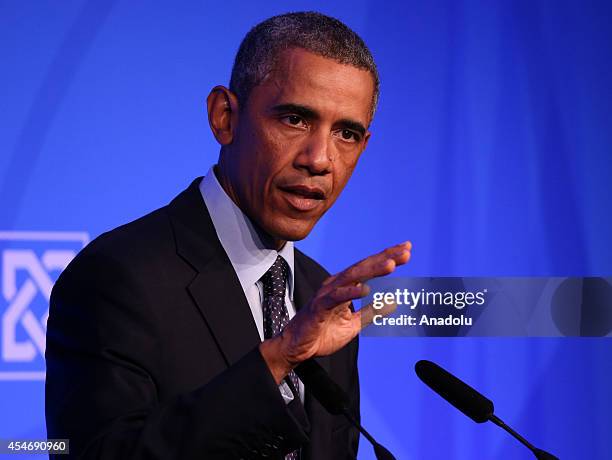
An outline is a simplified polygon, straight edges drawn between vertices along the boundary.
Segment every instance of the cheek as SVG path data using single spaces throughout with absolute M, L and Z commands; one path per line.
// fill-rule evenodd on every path
M 335 177 L 334 184 L 338 189 L 338 195 L 344 187 L 350 178 L 356 166 L 359 155 L 355 153 L 351 154 L 341 155 L 336 162 L 335 167 Z
M 259 197 L 261 207 L 265 203 L 266 197 L 271 191 L 271 185 L 274 178 L 288 167 L 288 162 L 289 156 L 287 153 L 289 147 L 284 139 L 274 131 L 263 126 L 253 131 L 247 139 L 250 143 L 246 145 L 247 155 L 251 158 L 242 174 L 251 182 L 252 194 Z
M 257 143 L 257 156 L 261 170 L 265 170 L 269 179 L 292 164 L 291 163 L 291 144 L 281 132 L 271 127 L 262 126 L 258 131 L 254 133 L 253 144 Z

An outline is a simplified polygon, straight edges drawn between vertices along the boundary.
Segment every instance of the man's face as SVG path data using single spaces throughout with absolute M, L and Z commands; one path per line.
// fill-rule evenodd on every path
M 240 208 L 266 232 L 276 240 L 299 240 L 305 238 L 319 219 L 333 204 L 347 183 L 370 136 L 368 130 L 374 86 L 372 77 L 369 72 L 322 57 L 302 49 L 294 48 L 283 52 L 275 69 L 264 81 L 253 89 L 239 116 L 234 137 L 224 160 L 234 196 Z

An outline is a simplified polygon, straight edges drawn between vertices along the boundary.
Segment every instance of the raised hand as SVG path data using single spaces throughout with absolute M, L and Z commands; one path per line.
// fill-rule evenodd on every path
M 277 382 L 281 381 L 287 373 L 301 362 L 314 356 L 322 356 L 331 354 L 343 347 L 355 337 L 365 325 L 369 324 L 371 313 L 366 309 L 355 312 L 350 309 L 351 301 L 366 296 L 370 290 L 365 283 L 369 279 L 387 275 L 393 272 L 397 266 L 405 264 L 410 258 L 411 242 L 406 242 L 388 248 L 381 252 L 360 261 L 337 274 L 327 278 L 307 306 L 299 310 L 280 335 L 262 342 L 260 350 Z

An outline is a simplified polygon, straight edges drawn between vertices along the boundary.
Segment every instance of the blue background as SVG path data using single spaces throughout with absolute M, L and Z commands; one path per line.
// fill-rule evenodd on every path
M 410 239 L 414 245 L 412 261 L 398 273 L 403 276 L 612 275 L 612 151 L 611 95 L 612 3 L 588 1 L 405 1 L 295 2 L 117 1 L 14 1 L 0 4 L 1 83 L 0 116 L 0 230 L 87 231 L 92 237 L 165 204 L 217 159 L 218 147 L 208 129 L 204 101 L 212 85 L 228 83 L 234 53 L 247 30 L 262 19 L 289 10 L 316 10 L 338 17 L 363 36 L 378 62 L 382 83 L 379 109 L 372 127 L 373 137 L 342 197 L 300 247 L 334 272 L 396 241 Z M 431 359 L 455 372 L 495 401 L 497 414 L 535 443 L 564 459 L 612 459 L 612 342 L 608 339 L 413 339 L 363 338 L 360 355 L 363 421 L 372 433 L 401 459 L 529 459 L 528 451 L 491 424 L 477 426 L 418 382 L 412 368 L 417 359 Z M 0 437 L 44 437 L 43 382 L 0 382 Z M 371 448 L 362 441 L 360 459 L 372 459 Z

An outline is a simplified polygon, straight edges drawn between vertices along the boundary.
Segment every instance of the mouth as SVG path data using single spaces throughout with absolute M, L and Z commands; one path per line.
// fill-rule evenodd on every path
M 302 212 L 312 211 L 322 204 L 326 197 L 322 189 L 315 187 L 310 187 L 302 185 L 292 185 L 290 186 L 283 186 L 278 188 L 283 192 L 283 195 L 291 207 L 296 210 Z

